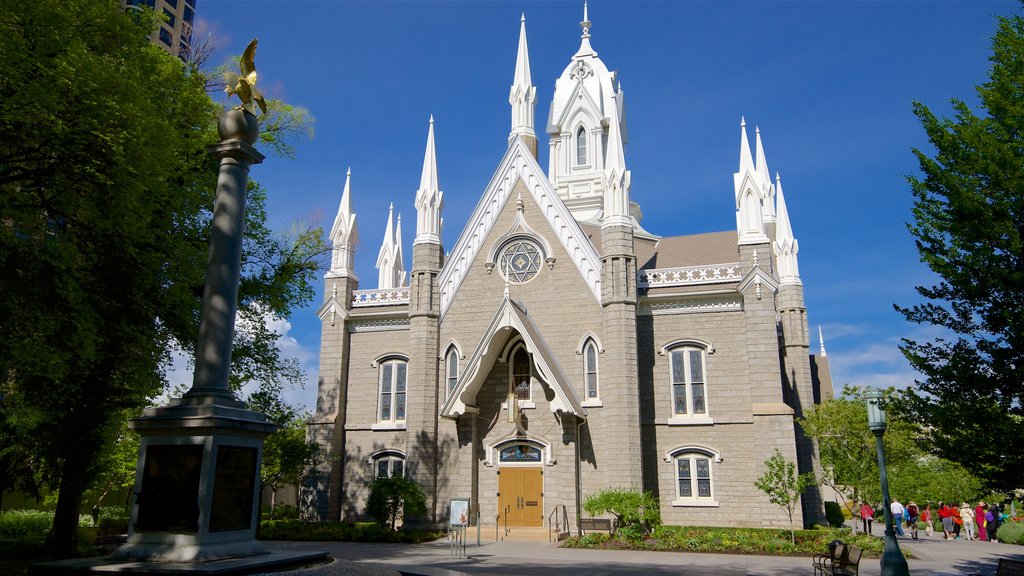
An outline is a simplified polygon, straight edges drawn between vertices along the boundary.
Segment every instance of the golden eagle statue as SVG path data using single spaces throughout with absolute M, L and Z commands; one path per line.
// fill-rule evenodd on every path
M 253 39 L 243 52 L 239 63 L 241 75 L 229 71 L 225 73 L 226 86 L 225 90 L 229 96 L 237 95 L 243 103 L 235 108 L 247 111 L 256 116 L 255 105 L 259 106 L 260 110 L 265 114 L 267 110 L 266 103 L 262 95 L 256 87 L 257 75 L 254 60 L 255 52 L 257 45 L 257 39 Z

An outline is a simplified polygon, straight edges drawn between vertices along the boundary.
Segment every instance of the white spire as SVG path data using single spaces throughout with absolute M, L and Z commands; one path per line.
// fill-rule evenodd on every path
M 768 243 L 769 239 L 765 233 L 763 207 L 762 185 L 759 181 L 751 154 L 747 135 L 745 119 L 741 117 L 741 141 L 739 165 L 739 169 L 734 175 L 734 186 L 738 239 L 740 245 Z
M 588 16 L 588 8 L 585 0 L 584 7 L 584 11 L 583 20 L 580 24 L 582 29 L 581 42 L 580 48 L 574 56 L 574 58 L 579 58 L 587 56 L 597 57 L 597 53 L 593 49 L 590 43 L 590 28 L 592 24 Z
M 827 357 L 821 326 L 819 324 L 818 330 L 819 334 L 820 350 L 820 357 Z
M 774 222 L 776 218 L 774 197 L 775 193 L 773 188 L 769 169 L 768 168 L 759 128 L 756 126 L 755 131 L 756 167 L 755 172 L 761 189 L 763 221 L 767 223 Z
M 394 240 L 395 250 L 394 267 L 396 275 L 396 287 L 401 287 L 406 286 L 406 272 L 404 268 L 402 229 L 402 218 L 399 212 L 397 219 Z
M 755 172 L 755 167 L 751 156 L 746 127 L 745 118 L 741 116 L 741 144 L 739 168 L 739 172 L 742 173 L 748 171 Z
M 602 227 L 611 226 L 631 226 L 629 189 L 630 185 L 630 174 L 626 167 L 624 157 L 624 148 L 619 127 L 618 114 L 616 110 L 612 108 L 608 131 L 607 156 L 605 164 L 605 175 L 606 185 L 604 197 L 604 211 L 602 223 Z
M 509 101 L 511 108 L 511 131 L 509 137 L 510 145 L 517 135 L 524 137 L 532 146 L 536 156 L 536 138 L 534 128 L 534 115 L 536 95 L 536 89 L 532 84 L 525 21 L 525 13 L 521 18 L 521 24 L 514 79 L 510 90 Z
M 778 273 L 781 284 L 802 284 L 799 274 L 797 255 L 798 255 L 798 243 L 793 234 L 781 183 L 781 179 L 777 173 L 776 178 L 777 217 L 776 236 L 774 247 L 778 265 Z
M 330 273 L 339 276 L 343 275 L 355 278 L 352 257 L 355 247 L 358 242 L 358 232 L 356 222 L 356 216 L 352 210 L 350 187 L 351 168 L 346 172 L 346 178 L 338 213 L 331 228 L 330 239 L 332 246 L 332 259 Z
M 393 204 L 390 204 L 386 228 L 376 265 L 378 272 L 378 288 L 385 289 L 401 287 L 404 283 L 405 273 L 402 260 L 401 241 L 401 218 L 399 214 L 397 232 L 394 226 L 393 211 Z
M 441 210 L 443 209 L 443 193 L 439 190 L 434 139 L 434 120 L 431 114 L 420 185 L 416 195 L 417 227 L 414 244 L 423 243 L 440 243 Z

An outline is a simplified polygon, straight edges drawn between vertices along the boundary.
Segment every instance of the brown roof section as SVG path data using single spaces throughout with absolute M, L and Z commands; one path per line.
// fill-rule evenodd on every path
M 634 248 L 637 258 L 637 269 L 671 268 L 697 265 L 730 263 L 739 261 L 738 236 L 736 231 L 724 231 L 681 236 L 663 237 L 657 240 L 634 238 Z M 590 224 L 579 223 L 581 228 L 599 254 L 601 253 L 601 228 Z
M 670 268 L 708 264 L 717 264 L 735 262 L 739 261 L 738 238 L 736 231 L 725 231 L 682 236 L 664 237 L 656 241 L 638 239 L 634 242 L 638 269 Z

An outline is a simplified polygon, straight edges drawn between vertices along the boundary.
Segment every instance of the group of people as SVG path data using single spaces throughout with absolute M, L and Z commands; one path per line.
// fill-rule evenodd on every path
M 941 522 L 944 539 L 951 540 L 961 539 L 961 535 L 965 534 L 967 540 L 996 541 L 996 534 L 1001 521 L 1001 510 L 997 504 L 987 505 L 982 501 L 973 507 L 964 501 L 958 508 L 954 503 L 940 502 L 934 512 L 930 503 L 921 510 L 913 500 L 905 506 L 894 498 L 890 505 L 890 511 L 893 521 L 894 530 L 897 536 L 908 536 L 902 527 L 905 523 L 911 538 L 918 539 L 918 522 L 924 522 L 926 535 L 931 538 L 933 531 L 933 522 L 937 519 Z M 876 509 L 866 502 L 861 502 L 857 511 L 862 523 L 863 532 L 871 534 Z

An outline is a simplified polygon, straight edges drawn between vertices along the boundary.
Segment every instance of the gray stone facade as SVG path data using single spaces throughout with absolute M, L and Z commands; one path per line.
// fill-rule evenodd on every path
M 650 491 L 660 500 L 662 519 L 669 524 L 786 527 L 789 519 L 753 485 L 775 448 L 805 471 L 819 470 L 816 445 L 802 435 L 794 418 L 831 393 L 827 362 L 811 358 L 803 288 L 796 271 L 796 249 L 780 191 L 777 226 L 774 186 L 742 158 L 736 194 L 760 194 L 760 203 L 737 202 L 739 230 L 704 235 L 658 237 L 641 228 L 628 196 L 629 180 L 618 135 L 621 113 L 608 107 L 587 114 L 603 114 L 610 121 L 581 127 L 554 124 L 550 127 L 552 166 L 546 173 L 537 162 L 531 126 L 515 126 L 508 149 L 454 247 L 443 247 L 436 234 L 440 205 L 421 204 L 407 289 L 356 292 L 356 280 L 348 270 L 327 274 L 318 405 L 308 433 L 329 453 L 302 494 L 307 515 L 322 519 L 362 520 L 369 485 L 375 475 L 402 472 L 425 490 L 431 508 L 424 518 L 406 518 L 407 525 L 444 524 L 450 499 L 467 498 L 483 526 L 510 519 L 523 525 L 546 525 L 554 513 L 576 519 L 582 499 L 604 488 L 621 487 Z M 597 90 L 579 78 L 614 79 L 590 48 L 586 21 L 584 43 L 556 88 L 556 106 L 615 106 L 615 99 L 560 98 L 558 90 Z M 432 126 L 419 198 L 437 198 Z M 809 525 L 824 520 L 820 493 L 806 493 L 798 522 Z M 570 201 L 585 179 L 589 190 L 605 195 L 606 212 L 594 212 L 594 202 Z M 607 138 L 593 140 L 595 151 L 563 149 L 559 143 L 603 131 Z M 572 175 L 585 151 L 595 159 Z M 764 214 L 742 213 L 751 206 L 763 206 Z M 523 27 L 518 71 L 526 50 Z M 601 94 L 615 93 L 618 84 L 608 83 Z

